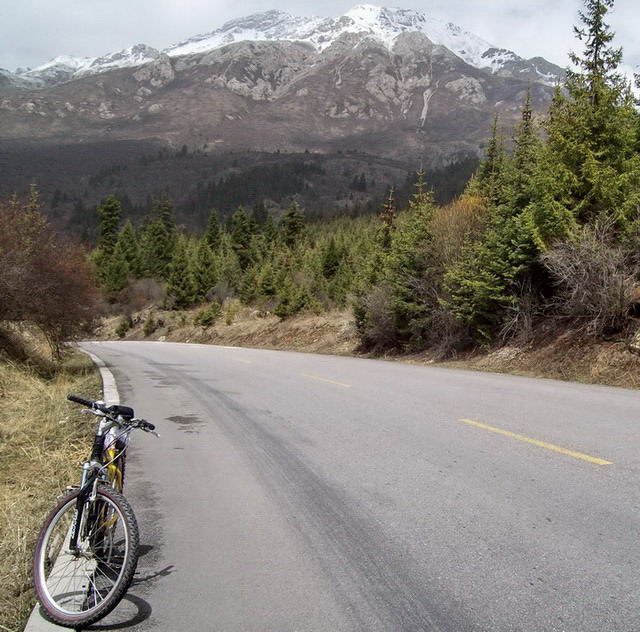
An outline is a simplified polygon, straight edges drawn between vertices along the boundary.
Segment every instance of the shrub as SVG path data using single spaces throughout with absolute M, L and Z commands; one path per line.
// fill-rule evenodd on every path
M 145 321 L 143 328 L 143 332 L 146 337 L 150 336 L 156 331 L 158 327 L 158 323 L 155 319 L 152 312 Z
M 222 314 L 222 308 L 218 302 L 215 301 L 210 304 L 210 306 L 201 310 L 197 315 L 194 322 L 197 325 L 207 328 L 215 324 Z
M 37 211 L 38 203 L 36 194 L 33 190 L 29 203 L 21 203 L 14 199 L 6 203 L 0 203 L 0 321 L 11 323 L 28 322 L 37 326 L 44 334 L 54 354 L 58 355 L 64 342 L 78 338 L 92 330 L 99 306 L 98 294 L 85 251 L 76 243 L 57 235 L 44 216 Z
M 557 289 L 555 296 L 546 305 L 564 315 L 581 322 L 580 328 L 588 334 L 600 335 L 620 331 L 627 323 L 628 313 L 637 293 L 640 264 L 634 261 L 631 254 L 613 240 L 611 227 L 601 225 L 593 227 L 584 226 L 574 239 L 559 242 L 549 251 L 541 255 L 542 262 L 553 278 Z
M 436 210 L 431 221 L 430 230 L 432 238 L 430 249 L 434 261 L 442 270 L 447 269 L 460 258 L 464 245 L 470 241 L 476 241 L 479 237 L 485 223 L 487 212 L 486 206 L 478 196 L 464 195 L 453 202 Z
M 224 316 L 225 324 L 229 326 L 232 324 L 239 313 L 241 308 L 241 304 L 239 300 L 235 299 L 229 299 L 224 302 L 222 309 Z
M 120 338 L 124 338 L 124 337 L 131 326 L 131 321 L 129 317 L 123 317 L 119 323 L 115 331 L 116 335 Z

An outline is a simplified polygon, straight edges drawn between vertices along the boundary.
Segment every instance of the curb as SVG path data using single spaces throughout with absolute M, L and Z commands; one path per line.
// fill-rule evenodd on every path
M 103 399 L 107 405 L 116 405 L 120 403 L 119 394 L 113 373 L 107 367 L 103 360 L 94 354 L 86 350 L 79 346 L 76 346 L 77 349 L 89 356 L 94 363 L 99 369 L 102 381 Z M 69 629 L 57 625 L 48 621 L 41 616 L 38 604 L 36 604 L 30 616 L 24 629 L 24 632 L 54 632 Z

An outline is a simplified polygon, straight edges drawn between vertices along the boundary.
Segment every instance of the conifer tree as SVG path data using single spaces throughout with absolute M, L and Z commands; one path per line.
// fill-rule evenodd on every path
M 118 230 L 122 215 L 121 205 L 117 198 L 113 196 L 108 196 L 97 210 L 100 219 L 98 245 L 104 256 L 109 257 L 115 248 L 118 236 Z
M 107 260 L 101 276 L 103 285 L 107 292 L 116 293 L 124 289 L 127 285 L 130 272 L 123 241 L 119 239 L 111 255 Z
M 167 282 L 167 295 L 172 301 L 173 307 L 180 308 L 184 308 L 194 304 L 196 297 L 196 290 L 186 246 L 183 239 L 177 239 L 173 257 L 169 266 Z
M 430 245 L 431 239 L 430 224 L 435 209 L 432 194 L 425 190 L 424 173 L 420 170 L 416 184 L 416 190 L 409 203 L 409 215 L 405 224 L 394 233 L 387 264 L 387 277 L 392 293 L 392 300 L 391 304 L 397 338 L 400 344 L 415 347 L 420 347 L 428 333 L 431 313 L 437 303 L 436 288 L 437 283 L 430 254 Z
M 168 268 L 173 256 L 174 244 L 174 237 L 168 233 L 167 229 L 164 223 L 158 219 L 152 219 L 142 228 L 140 239 L 140 271 L 143 276 L 161 279 L 166 279 L 168 274 Z
M 289 248 L 293 247 L 303 232 L 305 224 L 304 214 L 298 203 L 294 201 L 280 219 L 279 230 L 282 242 Z
M 611 47 L 613 35 L 605 21 L 607 12 L 613 5 L 613 0 L 585 0 L 585 11 L 580 14 L 582 27 L 574 29 L 579 38 L 585 45 L 582 55 L 573 54 L 572 59 L 576 68 L 567 72 L 564 92 L 556 92 L 547 126 L 549 159 L 545 176 L 554 197 L 546 203 L 538 202 L 535 217 L 557 216 L 562 209 L 578 224 L 613 218 L 621 231 L 629 229 L 639 202 L 640 162 L 637 151 L 638 117 L 629 88 L 618 71 L 622 55 L 621 49 Z M 542 236 L 548 242 L 563 235 L 546 235 Z M 570 224 L 565 230 L 566 235 L 571 229 Z
M 238 258 L 238 261 L 242 270 L 246 269 L 251 262 L 251 245 L 252 237 L 255 231 L 255 226 L 246 212 L 241 205 L 232 216 L 229 231 L 232 246 Z
M 127 219 L 119 233 L 116 248 L 121 247 L 130 273 L 134 276 L 139 276 L 140 272 L 139 255 L 139 249 L 137 239 L 134 228 L 130 220 Z
M 207 242 L 211 250 L 215 253 L 219 249 L 221 241 L 221 229 L 218 214 L 216 209 L 212 209 L 209 215 L 207 227 L 205 235 Z
M 193 275 L 195 295 L 196 300 L 203 301 L 208 298 L 208 294 L 212 291 L 219 279 L 216 259 L 205 237 L 199 241 L 193 264 Z
M 499 120 L 496 114 L 492 128 L 491 136 L 484 160 L 481 164 L 478 171 L 477 178 L 481 194 L 488 202 L 495 205 L 500 204 L 503 200 L 504 187 L 507 176 L 506 172 L 507 162 L 504 146 L 504 137 L 499 133 L 498 124 Z

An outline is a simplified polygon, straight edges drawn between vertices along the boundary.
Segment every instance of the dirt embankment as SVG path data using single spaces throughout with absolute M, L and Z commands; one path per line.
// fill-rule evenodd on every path
M 379 358 L 421 364 L 435 364 L 446 367 L 516 374 L 630 388 L 640 388 L 640 356 L 629 351 L 629 340 L 602 341 L 581 337 L 569 331 L 544 336 L 521 346 L 504 346 L 486 351 L 465 354 L 454 360 L 440 361 L 430 353 L 410 354 L 388 354 L 381 356 L 360 353 L 353 315 L 347 311 L 336 311 L 318 315 L 306 314 L 283 320 L 271 315 L 263 316 L 254 310 L 244 308 L 230 318 L 224 313 L 214 325 L 207 327 L 193 324 L 199 311 L 195 310 L 181 312 L 146 309 L 133 317 L 133 326 L 120 338 L 115 332 L 122 318 L 112 318 L 105 321 L 99 333 L 101 339 L 155 340 L 226 345 Z M 152 317 L 158 327 L 151 333 L 145 331 L 145 324 Z

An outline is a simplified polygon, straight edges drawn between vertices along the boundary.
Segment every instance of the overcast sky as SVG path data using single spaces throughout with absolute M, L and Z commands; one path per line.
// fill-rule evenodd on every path
M 58 55 L 97 56 L 139 43 L 162 48 L 199 33 L 207 33 L 230 19 L 276 8 L 297 15 L 311 15 L 338 16 L 360 1 L 356 0 L 326 0 L 322 3 L 286 0 L 128 0 L 0 0 L 0 67 L 14 70 L 21 66 L 35 67 Z M 453 22 L 498 46 L 508 48 L 524 57 L 540 55 L 562 66 L 567 65 L 567 53 L 570 49 L 581 51 L 581 45 L 573 37 L 572 26 L 578 23 L 578 10 L 584 5 L 580 0 L 396 0 L 389 2 L 370 2 L 384 6 L 397 6 L 416 9 L 430 15 Z M 617 34 L 616 43 L 624 47 L 626 68 L 637 68 L 640 64 L 640 13 L 639 0 L 617 0 L 615 8 L 609 15 L 609 22 Z

